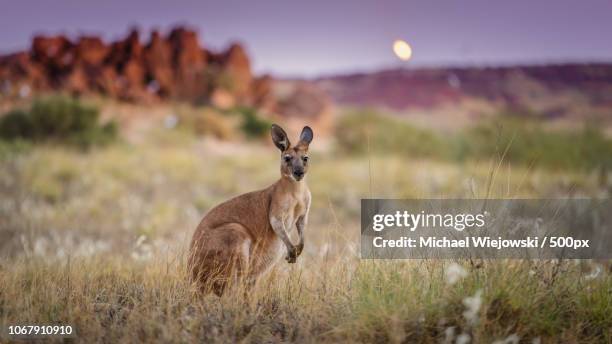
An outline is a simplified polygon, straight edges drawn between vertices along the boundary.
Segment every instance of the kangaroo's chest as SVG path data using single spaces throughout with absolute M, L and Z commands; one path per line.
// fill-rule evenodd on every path
M 287 231 L 291 231 L 294 227 L 297 221 L 300 217 L 305 215 L 307 211 L 307 205 L 306 200 L 299 197 L 287 197 L 283 200 L 282 207 L 282 212 L 279 217 L 281 218 Z

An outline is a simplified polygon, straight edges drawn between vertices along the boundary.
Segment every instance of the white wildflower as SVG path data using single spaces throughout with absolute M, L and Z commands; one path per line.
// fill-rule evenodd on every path
M 40 237 L 34 240 L 33 254 L 37 256 L 45 256 L 48 249 L 49 244 L 47 239 L 43 237 Z
M 466 344 L 470 343 L 471 339 L 470 335 L 465 333 L 463 333 L 459 335 L 456 340 L 456 344 Z
M 453 326 L 446 328 L 444 334 L 445 332 L 445 338 L 443 342 L 445 344 L 452 344 L 455 336 L 455 327 Z
M 588 280 L 596 279 L 601 273 L 602 271 L 602 269 L 600 265 L 596 265 L 593 271 L 592 271 L 587 275 L 584 278 Z
M 518 344 L 520 339 L 520 338 L 517 334 L 513 334 L 502 340 L 498 340 L 492 343 L 495 344 Z
M 137 240 L 134 250 L 131 254 L 132 259 L 139 261 L 146 261 L 150 260 L 153 256 L 152 247 L 150 244 L 145 243 L 146 239 L 147 239 L 145 235 L 141 235 Z
M 453 262 L 446 267 L 445 272 L 445 278 L 447 283 L 451 285 L 453 285 L 461 279 L 467 276 L 468 274 L 467 270 L 458 264 L 454 262 Z
M 466 309 L 463 313 L 464 318 L 471 324 L 476 324 L 478 320 L 478 315 L 480 308 L 482 304 L 482 290 L 478 290 L 473 296 L 467 297 L 463 299 L 463 303 Z

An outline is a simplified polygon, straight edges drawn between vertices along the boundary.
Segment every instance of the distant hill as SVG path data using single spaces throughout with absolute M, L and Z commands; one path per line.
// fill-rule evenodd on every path
M 460 68 L 394 69 L 370 73 L 343 75 L 315 79 L 313 82 L 335 102 L 340 105 L 382 107 L 397 111 L 420 109 L 428 109 L 461 103 L 466 100 L 475 100 L 490 103 L 496 106 L 536 113 L 546 117 L 583 116 L 585 111 L 592 115 L 602 115 L 612 118 L 612 64 L 565 64 L 563 65 L 531 66 L 522 66 L 491 68 Z

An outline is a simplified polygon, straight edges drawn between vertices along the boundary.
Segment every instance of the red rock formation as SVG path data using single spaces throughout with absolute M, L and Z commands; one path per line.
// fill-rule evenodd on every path
M 96 66 L 102 64 L 104 60 L 108 54 L 109 48 L 99 37 L 91 36 L 82 36 L 79 40 L 75 47 L 74 51 L 75 55 L 75 63 L 82 63 L 87 65 Z
M 229 91 L 236 95 L 240 99 L 244 100 L 249 96 L 251 85 L 253 80 L 251 72 L 249 59 L 241 45 L 237 44 L 232 44 L 225 54 L 221 64 L 221 76 L 230 80 L 228 87 L 229 87 Z
M 206 64 L 206 55 L 199 45 L 197 34 L 193 31 L 189 31 L 183 28 L 174 28 L 168 37 L 168 42 L 170 43 L 172 51 L 172 63 L 177 81 L 177 87 L 175 87 L 175 93 L 178 98 L 201 102 L 205 101 L 207 93 L 207 85 L 205 72 Z
M 96 36 L 82 36 L 74 42 L 64 36 L 38 36 L 33 39 L 31 51 L 0 57 L 0 92 L 6 96 L 25 96 L 37 91 L 64 90 L 76 93 L 98 93 L 124 100 L 143 101 L 172 98 L 198 103 L 212 103 L 215 93 L 228 107 L 241 104 L 257 106 L 259 101 L 270 103 L 270 87 L 262 87 L 262 82 L 255 82 L 251 73 L 249 60 L 243 48 L 237 44 L 232 45 L 225 53 L 217 54 L 205 50 L 201 46 L 196 32 L 182 27 L 176 27 L 165 37 L 155 30 L 146 44 L 141 41 L 137 30 L 132 30 L 126 38 L 107 44 Z M 21 92 L 17 89 L 22 86 L 27 87 L 27 92 Z M 210 64 L 209 57 L 213 60 Z
M 172 53 L 170 43 L 163 39 L 158 31 L 152 31 L 151 38 L 149 44 L 145 47 L 144 59 L 145 67 L 148 71 L 149 87 L 150 92 L 155 92 L 162 96 L 169 96 L 173 94 L 174 88 L 174 75 L 172 59 Z M 157 89 L 155 89 L 155 85 L 157 85 Z
M 20 85 L 24 85 L 28 87 L 33 87 L 37 89 L 44 89 L 49 87 L 49 81 L 45 69 L 40 65 L 31 62 L 31 56 L 27 53 L 23 52 L 0 58 L 0 78 L 4 93 L 10 95 L 16 95 L 18 86 Z
M 132 30 L 126 39 L 116 42 L 111 45 L 110 53 L 106 60 L 108 64 L 113 65 L 117 74 L 116 85 L 119 98 L 126 100 L 138 100 L 145 97 L 145 76 L 146 72 L 143 61 L 143 52 L 144 48 L 139 39 L 139 34 L 137 30 Z
M 31 51 L 32 60 L 40 63 L 44 65 L 55 67 L 61 69 L 68 68 L 73 61 L 70 54 L 73 47 L 73 44 L 64 36 L 52 36 L 51 37 L 37 36 L 33 39 Z

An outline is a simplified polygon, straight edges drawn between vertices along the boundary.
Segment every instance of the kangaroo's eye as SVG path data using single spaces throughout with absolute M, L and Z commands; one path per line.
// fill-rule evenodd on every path
M 308 156 L 304 156 L 303 158 L 302 156 L 302 159 L 304 163 L 308 162 L 309 158 Z
M 288 162 L 292 161 L 290 160 L 292 159 L 290 155 L 288 155 L 284 157 L 284 161 L 288 163 Z

